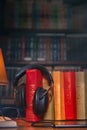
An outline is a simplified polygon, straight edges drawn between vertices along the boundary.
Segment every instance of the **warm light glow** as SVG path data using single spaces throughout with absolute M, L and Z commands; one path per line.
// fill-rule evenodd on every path
M 1 47 L 0 50 L 0 85 L 6 85 L 8 82 L 6 71 L 3 57 Z

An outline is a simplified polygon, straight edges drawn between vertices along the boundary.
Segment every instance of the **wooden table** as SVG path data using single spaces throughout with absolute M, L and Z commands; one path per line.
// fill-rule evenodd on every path
M 7 129 L 9 128 L 4 128 L 0 129 L 1 130 L 87 130 L 87 128 L 46 128 L 42 127 L 44 128 L 37 127 L 33 127 L 29 126 L 31 127 L 21 127 L 15 128 L 11 128 Z

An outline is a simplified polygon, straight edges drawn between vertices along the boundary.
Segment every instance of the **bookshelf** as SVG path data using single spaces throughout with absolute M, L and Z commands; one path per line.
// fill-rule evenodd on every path
M 48 66 L 52 67 L 52 69 L 56 66 L 62 66 L 87 67 L 87 56 L 86 58 L 87 52 L 87 19 L 87 5 L 85 4 L 81 4 L 78 6 L 73 6 L 68 1 L 67 3 L 61 0 L 45 0 L 43 3 L 43 0 L 36 0 L 38 1 L 33 0 L 29 1 L 30 0 L 21 0 L 23 1 L 15 0 L 2 0 L 0 3 L 1 14 L 0 15 L 0 47 L 1 47 L 4 54 L 5 64 L 6 62 L 7 71 L 9 79 L 9 83 L 8 88 L 4 89 L 1 86 L 0 90 L 2 93 L 0 96 L 0 100 L 1 98 L 3 99 L 1 103 L 3 103 L 3 100 L 7 98 L 8 100 L 9 98 L 13 99 L 13 81 L 15 73 L 23 66 L 32 63 L 39 63 L 43 65 L 48 67 Z

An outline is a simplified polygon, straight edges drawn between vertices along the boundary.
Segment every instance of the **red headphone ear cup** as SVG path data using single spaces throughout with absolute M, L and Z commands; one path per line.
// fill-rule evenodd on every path
M 34 96 L 33 103 L 33 109 L 34 113 L 38 116 L 40 115 L 40 116 L 44 114 L 46 112 L 48 105 L 48 95 L 46 91 L 48 90 L 43 89 L 45 88 L 39 87 L 36 91 Z M 42 95 L 46 92 L 46 93 L 43 97 Z M 41 98 L 41 96 L 42 96 L 42 97 Z

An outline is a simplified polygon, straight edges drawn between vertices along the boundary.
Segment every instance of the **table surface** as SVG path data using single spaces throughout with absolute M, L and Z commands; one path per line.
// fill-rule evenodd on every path
M 0 128 L 0 130 L 87 130 L 87 128 L 59 128 L 45 127 L 35 127 L 30 124 L 33 124 L 25 121 L 26 120 L 20 119 L 16 119 L 17 125 L 19 125 L 15 128 Z
M 30 127 L 22 127 L 24 128 L 18 127 L 20 128 L 10 128 L 8 129 L 11 130 L 87 130 L 87 128 L 42 128 Z M 3 128 L 1 129 L 0 130 L 7 130 L 8 128 Z

